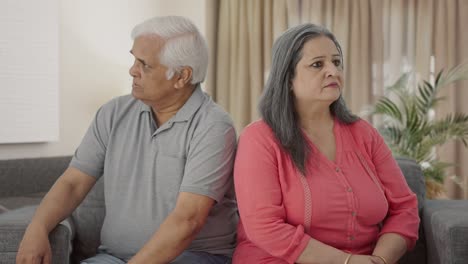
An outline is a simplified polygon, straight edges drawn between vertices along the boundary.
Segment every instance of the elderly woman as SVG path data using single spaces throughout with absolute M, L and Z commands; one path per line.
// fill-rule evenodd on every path
M 281 263 L 394 264 L 409 249 L 413 247 L 417 239 L 419 221 L 416 196 L 411 192 L 394 158 L 380 135 L 370 124 L 354 115 L 346 108 L 342 95 L 344 87 L 342 50 L 334 35 L 324 28 L 310 23 L 289 29 L 277 39 L 273 47 L 272 68 L 259 107 L 262 119 L 249 125 L 241 134 L 234 170 L 235 184 L 241 221 L 238 228 L 238 246 L 234 254 L 233 263 Z

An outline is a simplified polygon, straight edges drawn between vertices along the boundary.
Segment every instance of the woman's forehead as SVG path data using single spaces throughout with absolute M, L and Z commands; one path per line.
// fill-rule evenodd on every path
M 340 52 L 338 50 L 335 43 L 329 38 L 325 36 L 321 36 L 319 37 L 313 38 L 307 41 L 304 45 L 302 49 L 302 52 L 303 56 L 311 57 L 330 56 L 340 56 Z

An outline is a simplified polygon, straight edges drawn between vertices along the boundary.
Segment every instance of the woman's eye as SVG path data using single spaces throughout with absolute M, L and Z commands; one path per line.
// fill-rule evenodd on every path
M 318 62 L 313 62 L 315 63 L 311 64 L 312 67 L 319 68 L 323 66 L 323 63 L 320 61 L 316 61 Z
M 333 61 L 334 65 L 338 67 L 339 66 L 341 66 L 341 60 L 335 60 Z

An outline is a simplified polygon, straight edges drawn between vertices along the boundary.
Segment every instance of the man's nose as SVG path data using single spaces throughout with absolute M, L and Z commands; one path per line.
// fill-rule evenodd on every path
M 129 72 L 129 74 L 133 77 L 137 77 L 138 73 L 138 70 L 136 66 L 136 63 L 132 63 L 134 64 L 130 67 Z

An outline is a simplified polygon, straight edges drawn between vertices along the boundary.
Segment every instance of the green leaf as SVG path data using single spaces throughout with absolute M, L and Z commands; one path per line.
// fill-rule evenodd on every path
M 388 98 L 385 98 L 385 97 L 378 100 L 375 106 L 375 111 L 373 111 L 377 114 L 382 114 L 387 116 L 388 117 L 395 119 L 400 122 L 402 121 L 402 114 L 396 104 Z

